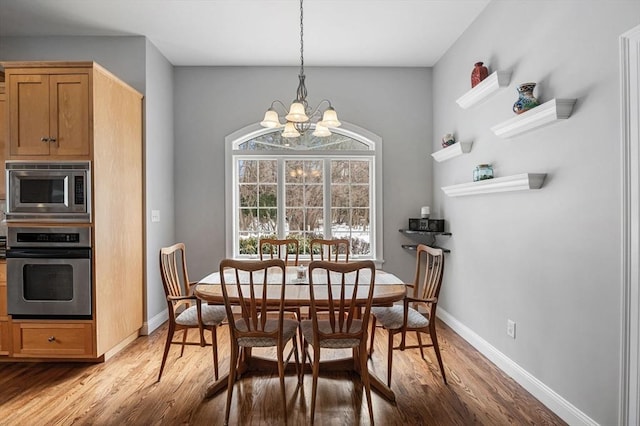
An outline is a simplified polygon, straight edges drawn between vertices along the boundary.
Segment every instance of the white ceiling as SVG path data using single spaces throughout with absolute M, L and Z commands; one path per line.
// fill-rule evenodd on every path
M 145 35 L 173 65 L 249 66 L 290 66 L 300 64 L 299 0 L 0 0 L 0 36 L 101 35 Z M 490 0 L 305 0 L 304 5 L 304 62 L 310 66 L 432 66 L 485 8 Z

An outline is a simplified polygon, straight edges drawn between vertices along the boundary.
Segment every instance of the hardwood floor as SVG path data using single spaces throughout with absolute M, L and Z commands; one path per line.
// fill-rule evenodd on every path
M 172 347 L 161 382 L 156 383 L 166 332 L 166 324 L 149 336 L 141 337 L 107 362 L 102 364 L 58 363 L 0 363 L 0 425 L 209 425 L 223 424 L 226 391 L 210 399 L 203 399 L 204 392 L 213 379 L 211 347 L 187 346 L 183 357 L 179 358 L 179 347 Z M 444 324 L 439 323 L 438 333 L 449 385 L 443 384 L 433 351 L 426 350 L 426 362 L 421 359 L 419 350 L 394 352 L 394 371 L 392 385 L 397 397 L 396 404 L 390 403 L 372 391 L 375 423 L 379 425 L 499 425 L 512 424 L 561 425 L 565 423 L 499 370 Z M 278 376 L 276 374 L 248 375 L 235 384 L 230 424 L 273 425 L 285 424 L 281 406 Z M 316 414 L 316 425 L 342 425 L 369 424 L 366 402 L 359 379 L 346 373 L 319 378 Z M 288 376 L 285 381 L 288 409 L 288 425 L 308 425 L 311 390 L 311 374 L 306 374 L 303 386 L 298 387 L 295 376 Z M 386 334 L 378 329 L 375 350 L 369 365 L 383 381 L 386 376 Z M 228 329 L 224 325 L 219 332 L 220 372 L 228 371 Z

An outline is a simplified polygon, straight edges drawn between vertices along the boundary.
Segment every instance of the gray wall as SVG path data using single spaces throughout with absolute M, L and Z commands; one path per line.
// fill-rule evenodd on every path
M 135 36 L 125 36 L 121 37 L 0 37 L 0 60 L 7 61 L 22 61 L 31 60 L 54 61 L 95 61 L 143 94 L 145 93 L 145 37 Z
M 146 300 L 145 313 L 148 324 L 144 332 L 151 332 L 167 319 L 167 307 L 159 270 L 158 257 L 160 248 L 175 244 L 174 187 L 175 174 L 174 169 L 174 134 L 173 67 L 151 42 L 147 40 L 146 49 L 145 153 L 146 241 Z M 160 210 L 160 222 L 151 222 L 151 210 Z
M 189 269 L 192 280 L 216 270 L 219 262 L 225 255 L 224 154 L 224 138 L 230 133 L 261 120 L 272 100 L 279 99 L 287 104 L 295 97 L 298 68 L 223 67 L 176 67 L 175 74 L 176 181 L 176 236 L 189 246 Z M 384 250 L 385 268 L 407 280 L 412 278 L 414 257 L 399 246 L 407 241 L 397 230 L 407 226 L 407 218 L 420 215 L 420 207 L 431 199 L 431 163 L 427 158 L 430 151 L 429 137 L 432 133 L 431 69 L 421 68 L 304 68 L 310 103 L 315 104 L 324 97 L 330 99 L 337 111 L 341 120 L 367 129 L 383 138 Z
M 145 323 L 156 318 L 150 325 L 151 330 L 160 325 L 166 308 L 158 266 L 158 251 L 160 246 L 173 243 L 174 237 L 173 194 L 173 97 L 172 66 L 145 37 L 3 37 L 0 41 L 0 61 L 19 60 L 95 61 L 145 95 L 144 102 L 144 116 L 146 139 L 145 163 L 146 201 L 146 239 L 147 261 L 145 274 L 148 285 L 144 284 L 146 292 Z M 150 219 L 150 209 L 161 209 L 161 222 L 151 224 Z M 145 324 L 144 333 L 150 328 Z
M 583 2 L 493 1 L 433 69 L 434 140 L 447 132 L 455 132 L 459 140 L 473 140 L 471 153 L 434 166 L 434 200 L 436 210 L 447 219 L 453 234 L 440 307 L 594 420 L 605 425 L 617 424 L 619 389 L 621 268 L 621 219 L 618 36 L 640 22 L 640 1 Z M 554 98 L 578 98 L 572 117 L 567 120 L 512 139 L 498 139 L 489 128 L 512 117 L 511 106 L 517 97 L 515 85 L 530 81 L 538 82 L 536 93 L 542 102 Z M 470 181 L 475 164 L 492 163 L 497 177 L 526 172 L 541 172 L 549 174 L 542 190 L 451 198 L 445 197 L 439 187 Z M 464 111 L 454 101 L 469 89 L 472 64 L 481 59 L 493 70 L 513 70 L 511 84 L 483 103 Z M 507 318 L 517 321 L 516 340 L 505 335 Z

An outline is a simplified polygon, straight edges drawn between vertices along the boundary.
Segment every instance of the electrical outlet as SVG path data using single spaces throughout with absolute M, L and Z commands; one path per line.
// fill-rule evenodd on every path
M 512 320 L 508 319 L 507 322 L 507 335 L 514 339 L 515 339 L 516 325 L 516 323 Z
M 154 222 L 160 222 L 160 211 L 158 210 L 152 210 L 151 213 L 151 221 Z

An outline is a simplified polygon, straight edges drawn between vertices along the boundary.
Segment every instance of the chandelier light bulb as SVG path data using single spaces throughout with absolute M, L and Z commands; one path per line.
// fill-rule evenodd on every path
M 324 112 L 322 120 L 323 125 L 327 127 L 339 127 L 342 123 L 338 120 L 337 113 L 332 107 L 328 107 Z
M 296 129 L 293 123 L 294 122 L 287 122 L 285 126 L 283 131 L 282 136 L 288 138 L 298 137 L 301 135 L 300 134 Z
M 325 126 L 320 123 L 322 122 L 318 122 L 312 135 L 318 137 L 323 137 L 330 136 L 331 134 L 330 130 Z
M 282 127 L 282 125 L 279 120 L 278 114 L 277 113 L 274 109 L 270 108 L 265 113 L 264 119 L 263 120 L 260 124 L 264 127 L 269 128 L 275 128 Z
M 295 101 L 291 104 L 289 113 L 284 117 L 289 121 L 296 123 L 301 123 L 309 121 L 309 117 L 306 114 L 304 106 L 301 102 Z

